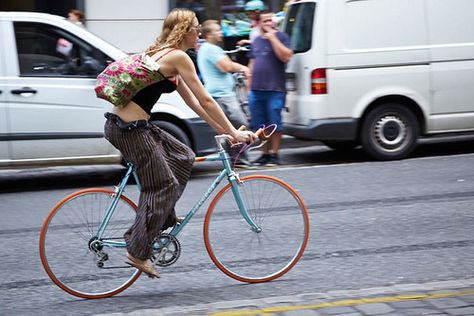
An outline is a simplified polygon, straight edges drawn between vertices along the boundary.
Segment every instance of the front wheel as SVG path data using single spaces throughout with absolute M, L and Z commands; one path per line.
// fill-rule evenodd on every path
M 220 191 L 211 203 L 206 215 L 204 225 L 204 241 L 209 255 L 218 268 L 227 275 L 237 280 L 244 282 L 256 283 L 274 280 L 288 272 L 300 259 L 305 249 L 309 236 L 309 220 L 307 211 L 300 197 L 288 184 L 274 177 L 259 175 L 241 177 L 241 182 L 238 186 L 243 204 L 250 217 L 258 226 L 261 230 L 254 230 L 241 214 L 229 184 Z
M 112 242 L 120 242 L 124 245 L 123 234 L 134 222 L 136 208 L 135 204 L 123 196 L 118 199 L 115 210 L 106 227 L 102 238 L 95 237 L 99 227 L 109 207 L 114 200 L 115 195 L 113 191 L 105 189 L 85 189 L 72 194 L 60 201 L 51 211 L 44 222 L 40 236 L 40 256 L 44 269 L 55 284 L 65 291 L 75 296 L 88 299 L 110 297 L 128 288 L 140 276 L 140 271 L 125 264 L 126 259 L 126 249 L 122 246 L 111 246 Z
M 417 119 L 411 110 L 404 106 L 399 104 L 388 103 L 380 106 L 369 112 L 363 122 L 360 135 L 361 143 L 365 151 L 372 157 L 379 160 L 387 160 L 400 159 L 404 158 L 411 153 L 415 146 L 420 133 Z

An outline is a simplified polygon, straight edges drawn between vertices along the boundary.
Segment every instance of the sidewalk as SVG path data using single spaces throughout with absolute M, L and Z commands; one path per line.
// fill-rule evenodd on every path
M 252 315 L 257 316 L 264 315 L 287 316 L 367 316 L 372 315 L 395 316 L 446 315 L 474 315 L 474 278 L 458 280 L 434 282 L 422 284 L 404 284 L 382 287 L 341 291 L 332 291 L 324 293 L 308 293 L 291 296 L 272 297 L 253 300 L 246 300 L 201 304 L 193 306 L 177 306 L 159 309 L 148 309 L 140 310 L 130 313 L 121 313 L 105 314 L 110 316 L 167 315 L 200 315 L 229 316 Z

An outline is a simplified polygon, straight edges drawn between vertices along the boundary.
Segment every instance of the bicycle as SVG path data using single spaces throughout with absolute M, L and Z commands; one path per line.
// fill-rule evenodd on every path
M 212 261 L 222 272 L 238 281 L 252 283 L 271 281 L 287 273 L 301 258 L 309 238 L 309 220 L 307 211 L 301 198 L 290 185 L 275 177 L 264 175 L 250 175 L 241 177 L 232 169 L 226 149 L 226 135 L 215 136 L 218 147 L 217 155 L 196 158 L 196 161 L 221 161 L 224 167 L 207 190 L 186 215 L 183 221 L 167 231 L 162 231 L 153 243 L 153 263 L 161 267 L 168 267 L 177 261 L 181 253 L 181 246 L 177 237 L 204 203 L 225 177 L 228 182 L 214 197 L 205 215 L 203 234 L 206 250 Z M 135 282 L 140 275 L 140 271 L 126 264 L 126 244 L 122 235 L 133 223 L 137 206 L 123 194 L 129 179 L 133 174 L 139 189 L 139 180 L 133 166 L 129 164 L 125 175 L 114 190 L 95 188 L 81 190 L 69 195 L 55 205 L 43 223 L 39 241 L 41 262 L 47 274 L 58 287 L 74 296 L 90 299 L 110 297 L 123 291 Z M 261 138 L 270 137 L 263 131 Z
M 236 72 L 232 74 L 234 82 L 234 91 L 241 108 L 247 117 L 250 118 L 250 111 L 248 107 L 248 96 L 247 85 L 245 80 L 245 76 L 243 72 Z M 249 47 L 245 46 L 241 46 L 237 45 L 235 49 L 226 51 L 224 51 L 234 62 L 238 62 L 238 54 L 245 53 L 250 51 Z

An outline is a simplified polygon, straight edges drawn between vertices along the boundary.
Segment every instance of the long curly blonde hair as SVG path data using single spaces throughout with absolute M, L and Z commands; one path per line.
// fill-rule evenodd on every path
M 150 47 L 146 50 L 146 54 L 151 55 L 163 49 L 168 48 L 174 48 L 178 47 L 183 40 L 186 33 L 190 31 L 193 26 L 193 21 L 197 18 L 194 12 L 190 10 L 181 8 L 177 8 L 173 9 L 165 19 L 163 25 L 162 33 Z

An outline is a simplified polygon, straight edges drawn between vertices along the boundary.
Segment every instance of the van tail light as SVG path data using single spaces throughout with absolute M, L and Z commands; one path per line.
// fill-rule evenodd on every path
M 314 69 L 311 73 L 311 93 L 314 94 L 327 94 L 327 86 L 326 69 L 322 68 L 320 69 Z

